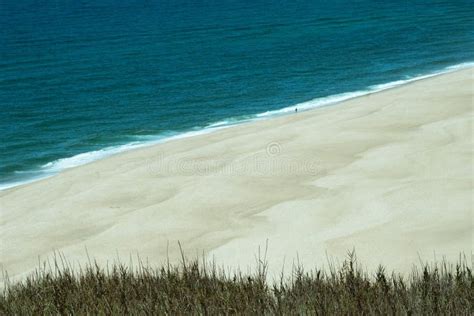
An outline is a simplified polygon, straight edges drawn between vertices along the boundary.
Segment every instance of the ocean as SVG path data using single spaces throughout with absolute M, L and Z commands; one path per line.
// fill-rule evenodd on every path
M 0 0 L 0 188 L 6 188 L 37 179 L 123 151 L 172 139 L 204 133 L 243 122 L 264 119 L 294 111 L 330 105 L 338 101 L 388 88 L 431 75 L 473 65 L 474 57 L 474 7 L 472 1 L 398 1 L 339 1 L 126 1 L 52 1 Z

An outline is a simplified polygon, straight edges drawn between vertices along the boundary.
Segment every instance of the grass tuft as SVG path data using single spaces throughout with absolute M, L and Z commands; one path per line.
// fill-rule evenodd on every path
M 45 265 L 21 282 L 6 285 L 0 298 L 0 315 L 71 314 L 233 314 L 316 314 L 320 315 L 335 314 L 399 314 L 403 315 L 426 314 L 472 315 L 474 311 L 474 282 L 471 269 L 463 259 L 453 267 L 445 262 L 433 265 L 424 265 L 417 269 L 406 279 L 394 273 L 388 274 L 381 265 L 372 275 L 360 268 L 354 253 L 350 253 L 343 265 L 338 269 L 331 267 L 328 272 L 321 270 L 306 271 L 299 265 L 293 268 L 292 278 L 285 279 L 282 275 L 278 282 L 267 282 L 267 264 L 265 260 L 257 260 L 257 268 L 254 273 L 228 272 L 211 264 L 183 260 L 181 265 L 169 265 L 153 268 L 140 262 L 135 270 L 118 263 L 105 269 L 96 263 L 91 263 L 75 272 L 61 256 L 55 257 L 53 267 Z

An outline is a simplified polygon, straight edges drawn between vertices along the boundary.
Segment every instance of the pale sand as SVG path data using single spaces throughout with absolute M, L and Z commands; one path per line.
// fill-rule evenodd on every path
M 474 67 L 416 82 L 397 88 L 347 101 L 337 105 L 264 121 L 242 125 L 213 133 L 175 141 L 121 154 L 64 172 L 48 179 L 1 192 L 1 262 L 11 276 L 20 276 L 37 266 L 39 256 L 44 259 L 54 249 L 62 251 L 71 262 L 86 260 L 85 247 L 91 256 L 101 263 L 113 261 L 118 255 L 125 261 L 138 252 L 151 263 L 163 263 L 166 259 L 167 241 L 171 260 L 178 258 L 177 241 L 181 241 L 188 256 L 203 253 L 220 263 L 243 268 L 254 265 L 258 246 L 264 246 L 268 238 L 268 257 L 271 268 L 280 271 L 285 257 L 287 268 L 298 252 L 300 262 L 310 268 L 324 265 L 327 256 L 341 258 L 354 247 L 360 259 L 370 268 L 382 264 L 406 273 L 420 259 L 432 260 L 434 255 L 456 261 L 461 251 L 470 256 L 472 252 L 473 233 L 473 130 L 472 126 Z

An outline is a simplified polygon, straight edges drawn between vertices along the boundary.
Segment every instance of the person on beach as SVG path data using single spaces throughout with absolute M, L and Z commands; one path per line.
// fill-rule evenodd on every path
M 297 106 L 295 109 L 295 113 L 299 112 L 298 111 Z

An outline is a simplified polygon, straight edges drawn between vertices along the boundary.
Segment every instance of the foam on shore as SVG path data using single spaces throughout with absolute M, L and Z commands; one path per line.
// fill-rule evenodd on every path
M 276 110 L 267 111 L 262 113 L 237 117 L 233 117 L 212 123 L 204 127 L 197 127 L 193 130 L 182 132 L 172 131 L 159 135 L 132 136 L 135 140 L 132 142 L 116 146 L 111 146 L 98 150 L 82 153 L 69 157 L 59 159 L 46 163 L 37 170 L 24 171 L 24 173 L 30 173 L 31 176 L 24 180 L 17 180 L 6 183 L 0 183 L 0 191 L 46 178 L 56 174 L 64 170 L 90 163 L 116 154 L 177 139 L 186 138 L 209 133 L 218 130 L 241 124 L 294 113 L 296 107 L 300 111 L 305 111 L 342 102 L 351 99 L 393 88 L 409 83 L 458 70 L 474 66 L 474 62 L 467 62 L 444 68 L 438 71 L 420 75 L 407 77 L 404 79 L 394 81 L 370 86 L 364 90 L 343 93 L 315 99 Z

